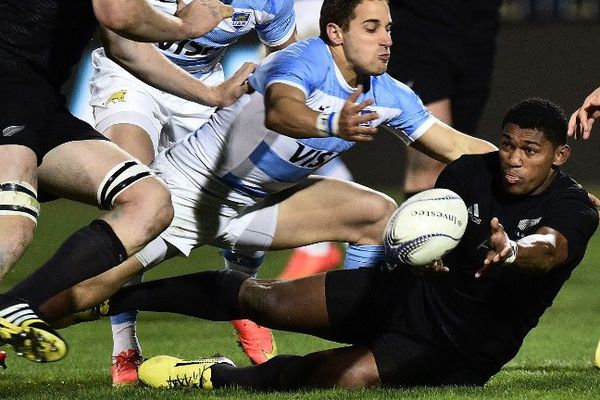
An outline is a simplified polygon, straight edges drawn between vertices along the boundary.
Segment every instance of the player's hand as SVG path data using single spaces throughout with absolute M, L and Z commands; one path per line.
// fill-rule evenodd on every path
M 475 273 L 475 278 L 479 278 L 489 269 L 492 264 L 497 264 L 503 262 L 512 255 L 512 250 L 508 236 L 504 230 L 503 226 L 499 222 L 498 217 L 493 217 L 490 223 L 490 234 L 488 242 L 490 248 L 483 262 L 483 267 Z
M 418 266 L 413 266 L 407 265 L 410 269 L 412 273 L 418 276 L 430 276 L 436 274 L 449 272 L 449 268 L 444 265 L 442 260 L 437 260 L 430 264 L 426 265 L 417 267 Z
M 368 126 L 369 122 L 377 119 L 379 115 L 375 112 L 362 112 L 373 103 L 373 99 L 368 99 L 358 104 L 355 103 L 363 90 L 362 85 L 359 85 L 356 89 L 345 101 L 344 105 L 340 111 L 337 136 L 347 140 L 363 142 L 373 141 L 373 137 L 377 132 L 377 128 Z
M 580 108 L 577 109 L 572 115 L 569 121 L 568 128 L 568 135 L 576 139 L 580 138 L 587 139 L 590 137 L 591 131 L 594 121 L 600 117 L 600 86 L 590 94 L 584 101 Z
M 214 28 L 224 19 L 231 17 L 233 14 L 233 7 L 224 4 L 217 0 L 177 0 L 177 10 L 175 15 L 180 18 L 189 29 L 189 38 L 196 38 L 202 36 Z
M 249 90 L 248 77 L 256 68 L 256 64 L 249 62 L 245 62 L 230 78 L 215 87 L 217 98 L 216 105 L 220 107 L 226 107 L 234 103 L 235 101 Z

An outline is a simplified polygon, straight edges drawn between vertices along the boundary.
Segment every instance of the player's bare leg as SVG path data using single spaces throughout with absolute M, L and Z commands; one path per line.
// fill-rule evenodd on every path
M 293 193 L 280 203 L 277 226 L 271 249 L 283 249 L 296 247 L 312 243 L 327 241 L 334 241 L 367 244 L 380 244 L 386 223 L 396 208 L 396 203 L 389 197 L 381 193 L 358 184 L 334 179 L 319 177 L 310 177 L 295 188 Z
M 136 322 L 137 316 L 137 311 L 132 311 L 111 317 L 111 327 L 113 338 L 113 347 L 111 361 L 111 374 L 113 385 L 126 385 L 138 383 L 137 369 L 142 359 L 142 349 L 136 334 L 137 326 Z M 155 158 L 155 147 L 147 131 L 137 125 L 128 123 L 120 123 L 111 126 L 103 132 L 110 140 L 148 166 Z M 126 285 L 141 283 L 144 277 L 141 273 L 122 283 Z
M 45 157 L 38 171 L 43 187 L 50 192 L 65 197 L 93 204 L 100 201 L 105 208 L 114 208 L 100 219 L 71 236 L 47 263 L 3 297 L 1 313 L 11 316 L 20 315 L 25 312 L 32 317 L 25 319 L 21 317 L 13 323 L 18 326 L 27 326 L 38 323 L 45 323 L 38 318 L 30 307 L 34 309 L 57 293 L 84 280 L 110 269 L 129 255 L 134 253 L 166 227 L 172 218 L 169 193 L 161 182 L 154 178 L 135 180 L 148 174 L 142 169 L 124 163 L 132 158 L 112 143 L 104 141 L 89 140 L 65 143 L 50 151 Z M 67 351 L 63 341 L 49 327 L 46 332 L 53 336 L 54 344 L 48 346 L 59 350 L 45 349 L 32 355 L 25 352 L 27 358 L 43 361 L 52 361 L 62 358 Z M 109 186 L 116 181 L 121 184 L 118 188 Z M 128 168 L 132 175 L 123 175 Z
M 131 306 L 157 311 L 169 311 L 213 319 L 225 319 L 242 316 L 256 321 L 271 328 L 307 333 L 325 338 L 333 338 L 325 294 L 325 273 L 290 281 L 274 281 L 246 279 L 240 284 L 233 283 L 244 278 L 227 275 L 223 272 L 209 272 L 151 282 L 124 290 L 122 294 L 116 296 L 110 301 L 117 310 Z M 194 386 L 208 388 L 228 386 L 232 385 L 263 390 L 281 390 L 305 387 L 339 387 L 356 388 L 373 386 L 380 382 L 374 358 L 370 350 L 364 347 L 355 346 L 312 353 L 306 356 L 278 356 L 258 366 L 237 368 L 221 363 L 207 366 L 205 361 L 200 361 L 207 372 L 199 379 L 186 381 Z M 191 361 L 186 368 L 175 367 L 178 359 L 163 356 L 149 359 L 140 369 L 140 379 L 146 383 L 156 387 L 181 386 L 181 382 L 171 382 L 170 377 L 197 374 L 199 365 Z M 214 288 L 218 281 L 223 287 L 212 289 L 223 296 L 219 300 L 215 299 L 203 289 Z M 208 298 L 215 300 L 220 306 L 208 304 Z M 167 289 L 177 298 L 166 296 Z M 161 302 L 158 298 L 169 299 Z
M 125 123 L 111 125 L 103 134 L 125 151 L 135 157 L 143 163 L 149 165 L 153 160 L 155 156 L 155 152 L 153 144 L 148 133 L 143 129 L 137 125 Z
M 28 188 L 32 189 L 35 195 L 37 191 L 37 159 L 35 153 L 27 147 L 18 145 L 1 145 L 0 151 L 0 196 L 0 281 L 12 267 L 21 256 L 33 238 L 37 217 L 33 209 L 37 196 L 32 196 Z
M 411 195 L 427 189 L 433 188 L 437 177 L 445 165 L 408 146 L 406 155 L 407 155 L 405 176 L 403 188 L 405 193 Z M 426 106 L 436 118 L 449 125 L 452 125 L 451 103 L 450 99 L 442 99 L 428 104 Z
M 39 212 L 39 204 L 37 200 L 37 158 L 34 152 L 27 147 L 18 145 L 1 145 L 0 150 L 0 163 L 3 167 L 0 172 L 0 279 L 8 272 L 21 256 L 32 239 Z M 61 359 L 66 353 L 66 345 L 63 340 L 33 313 L 28 311 L 28 307 L 23 301 L 0 295 L 0 345 L 10 344 L 16 352 L 30 360 L 40 362 Z

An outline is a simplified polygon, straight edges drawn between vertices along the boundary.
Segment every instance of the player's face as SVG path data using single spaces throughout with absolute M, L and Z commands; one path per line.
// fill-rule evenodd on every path
M 504 128 L 501 136 L 499 150 L 503 184 L 506 191 L 514 195 L 533 195 L 541 193 L 549 186 L 555 174 L 554 165 L 563 164 L 561 149 L 567 146 L 555 147 L 550 141 L 546 139 L 543 133 L 535 129 L 523 129 L 509 122 Z
M 350 21 L 348 30 L 343 33 L 344 52 L 347 60 L 350 65 L 358 75 L 381 75 L 386 71 L 390 55 L 390 49 L 392 42 L 390 31 L 391 27 L 391 19 L 389 7 L 385 1 L 379 0 L 364 0 L 355 8 L 355 18 Z

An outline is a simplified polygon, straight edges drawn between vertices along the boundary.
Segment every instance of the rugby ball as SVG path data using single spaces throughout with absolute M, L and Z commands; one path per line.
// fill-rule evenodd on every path
M 432 264 L 458 245 L 466 229 L 468 218 L 467 208 L 461 197 L 451 190 L 445 189 L 430 189 L 422 192 L 410 198 L 402 204 L 394 213 L 387 224 L 384 235 L 384 247 L 387 261 L 391 268 L 399 263 L 420 267 Z

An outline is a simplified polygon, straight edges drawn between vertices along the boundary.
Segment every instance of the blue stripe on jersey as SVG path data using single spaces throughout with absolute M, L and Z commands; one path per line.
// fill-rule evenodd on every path
M 228 173 L 223 176 L 218 178 L 220 181 L 229 187 L 247 195 L 251 197 L 265 197 L 270 194 L 259 189 L 249 187 L 243 184 L 242 180 L 238 177 L 234 176 L 232 173 Z
M 272 179 L 278 182 L 285 182 L 294 183 L 299 181 L 312 173 L 315 168 L 308 168 L 295 165 L 281 158 L 278 154 L 273 151 L 267 143 L 261 142 L 254 151 L 250 154 L 249 158 L 254 164 L 258 168 Z
M 347 150 L 356 143 L 348 141 L 335 137 L 329 137 L 327 138 L 316 138 L 298 139 L 297 141 L 310 147 L 314 149 L 326 151 L 331 151 L 339 153 Z

